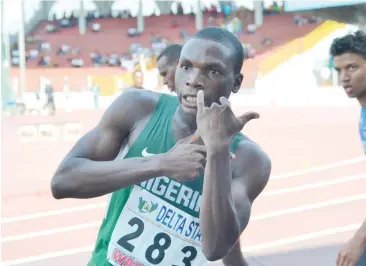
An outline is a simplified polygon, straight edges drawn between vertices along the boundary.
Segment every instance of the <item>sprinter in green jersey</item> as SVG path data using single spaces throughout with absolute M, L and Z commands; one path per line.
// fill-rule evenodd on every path
M 228 99 L 231 93 L 238 93 L 243 77 L 241 70 L 244 56 L 242 45 L 232 33 L 219 27 L 209 27 L 197 32 L 183 47 L 175 75 L 177 96 L 162 94 L 144 90 L 130 90 L 124 93 L 108 108 L 97 126 L 80 139 L 62 161 L 50 183 L 55 198 L 90 198 L 110 194 L 110 198 L 104 219 L 101 225 L 89 266 L 131 265 L 138 266 L 184 266 L 203 266 L 208 262 L 223 259 L 226 265 L 245 266 L 246 262 L 242 258 L 237 243 L 242 232 L 249 222 L 252 203 L 264 188 L 268 181 L 271 169 L 270 159 L 258 145 L 240 132 L 248 121 L 260 117 L 257 113 L 249 112 L 237 117 L 233 114 Z M 235 160 L 231 159 L 230 151 L 235 154 Z

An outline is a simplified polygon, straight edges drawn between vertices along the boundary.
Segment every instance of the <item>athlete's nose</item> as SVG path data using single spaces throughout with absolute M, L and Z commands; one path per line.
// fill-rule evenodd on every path
M 191 87 L 199 89 L 202 89 L 202 81 L 201 79 L 199 70 L 192 70 L 189 75 L 188 80 L 187 78 L 186 85 L 187 87 Z
M 349 83 L 350 79 L 350 77 L 349 73 L 346 72 L 348 71 L 340 71 L 339 74 L 339 80 L 340 80 L 342 84 Z

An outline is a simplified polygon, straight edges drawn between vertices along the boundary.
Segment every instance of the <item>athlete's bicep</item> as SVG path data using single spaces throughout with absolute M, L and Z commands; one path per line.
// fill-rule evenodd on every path
M 97 161 L 107 161 L 115 159 L 119 152 L 122 144 L 127 137 L 130 131 L 136 122 L 146 116 L 150 112 L 152 108 L 136 108 L 136 105 L 140 105 L 143 103 L 147 103 L 145 106 L 150 104 L 147 97 L 136 91 L 129 91 L 124 93 L 111 104 L 104 113 L 97 126 L 80 138 L 71 150 L 67 155 L 64 161 L 68 161 L 77 158 L 87 159 Z
M 106 161 L 113 160 L 117 155 L 121 146 L 123 140 L 128 133 L 128 129 L 124 130 L 113 125 L 103 126 L 98 125 L 93 129 L 80 138 L 78 142 L 74 146 L 70 152 L 67 157 L 80 158 L 92 160 L 97 161 Z
M 67 157 L 90 159 L 90 160 L 101 161 L 113 160 L 117 155 L 122 142 L 129 132 L 130 128 L 133 124 L 129 116 L 123 113 L 116 113 L 124 109 L 119 106 L 120 102 L 117 100 L 106 110 L 97 126 L 95 127 L 80 138 L 71 150 Z

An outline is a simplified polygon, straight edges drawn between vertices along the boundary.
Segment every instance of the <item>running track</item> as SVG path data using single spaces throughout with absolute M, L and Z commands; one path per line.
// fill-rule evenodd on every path
M 273 167 L 271 179 L 266 188 L 254 204 L 250 223 L 242 237 L 242 247 L 252 266 L 289 266 L 298 265 L 327 266 L 335 265 L 334 260 L 340 244 L 347 240 L 365 217 L 366 195 L 366 165 L 362 152 L 357 131 L 359 111 L 357 107 L 295 108 L 273 107 L 251 108 L 261 113 L 261 119 L 248 124 L 245 131 L 267 151 L 272 159 Z M 22 143 L 16 133 L 21 125 L 51 122 L 61 126 L 63 122 L 82 122 L 82 132 L 90 129 L 100 118 L 101 112 L 80 112 L 60 113 L 55 117 L 2 117 L 2 136 L 2 227 L 1 244 L 3 265 L 55 266 L 72 265 L 86 265 L 104 212 L 105 197 L 88 200 L 55 200 L 50 196 L 49 185 L 50 179 L 58 163 L 74 142 L 65 140 Z M 234 106 L 235 112 L 246 111 L 243 107 Z

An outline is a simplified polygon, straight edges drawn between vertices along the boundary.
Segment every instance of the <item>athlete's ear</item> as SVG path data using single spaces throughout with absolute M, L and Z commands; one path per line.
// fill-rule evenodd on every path
M 233 93 L 237 93 L 239 90 L 241 86 L 243 78 L 243 74 L 242 73 L 238 73 L 237 75 L 236 73 L 234 84 L 232 91 Z

